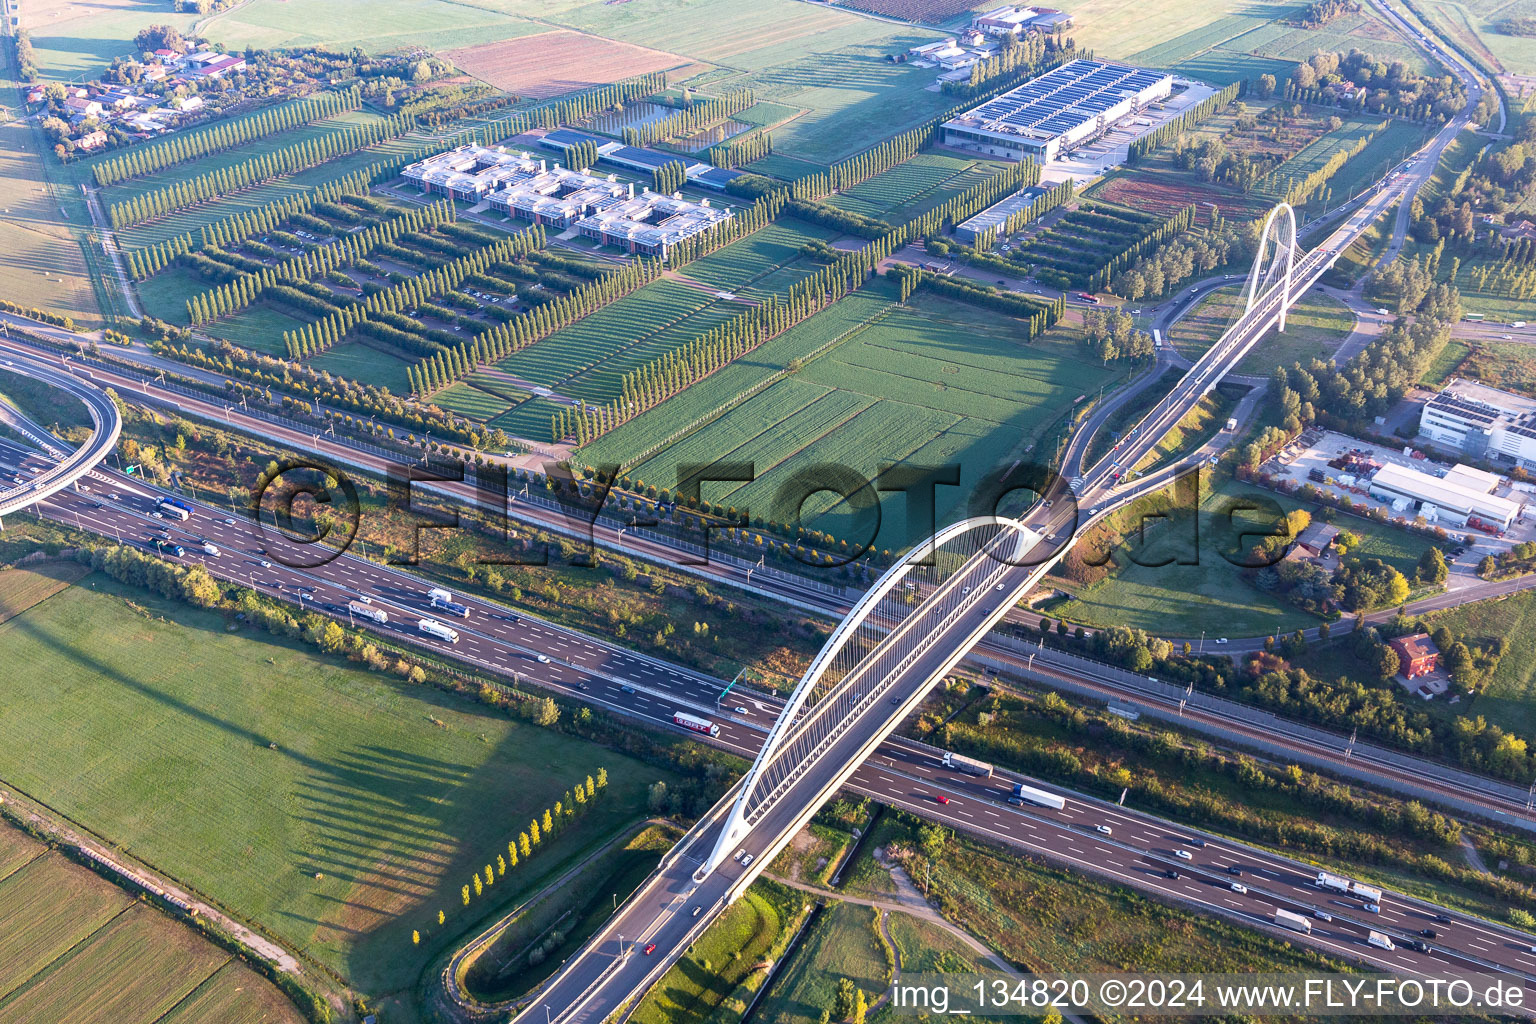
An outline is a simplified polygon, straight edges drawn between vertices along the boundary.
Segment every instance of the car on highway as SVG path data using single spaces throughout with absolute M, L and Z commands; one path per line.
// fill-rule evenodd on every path
M 1377 308 L 1375 311 L 1376 314 L 1384 316 L 1390 315 L 1390 311 L 1385 308 Z
M 1333 917 L 1331 913 L 1323 910 L 1314 910 L 1313 915 L 1315 918 L 1323 921 L 1329 922 L 1333 921 Z
M 653 954 L 656 948 L 656 943 L 650 942 L 644 948 L 644 953 L 647 955 Z
M 1230 641 L 1225 637 L 1217 638 L 1215 642 L 1218 644 L 1226 644 Z
M 264 569 L 268 569 L 272 568 L 272 563 L 266 560 L 262 559 L 263 560 L 258 560 L 258 564 Z
M 1112 835 L 1113 833 L 1111 826 L 1100 824 L 1095 826 L 1095 831 L 1104 835 Z
M 935 800 L 938 804 L 947 805 L 950 803 L 950 799 L 947 795 L 941 794 L 935 795 Z
M 1181 874 L 1176 868 L 1168 868 L 1165 873 L 1166 877 L 1170 879 L 1177 879 L 1181 878 Z
M 1243 866 L 1234 864 L 1228 866 L 1226 870 L 1229 875 L 1242 876 L 1244 872 Z
M 631 694 L 637 693 L 634 687 L 624 683 L 620 688 L 622 693 Z
M 301 602 L 312 601 L 314 600 L 313 594 L 302 590 L 299 594 L 299 598 Z
M 1501 340 L 1513 340 L 1513 336 L 1509 334 L 1501 335 Z
M 897 705 L 901 703 L 901 699 L 900 695 L 893 695 L 888 702 L 892 705 Z
M 223 525 L 231 527 L 236 526 L 236 521 L 232 518 L 226 517 L 219 520 Z
M 542 664 L 548 664 L 552 661 L 547 655 L 540 653 L 536 655 L 536 660 Z
M 733 708 L 734 713 L 744 715 L 749 713 L 747 708 L 744 706 L 737 706 Z
M 748 855 L 744 848 L 737 851 L 733 859 L 739 863 Z
M 587 683 L 584 681 L 578 681 L 575 685 L 577 689 L 581 691 L 585 691 L 589 688 Z
M 696 906 L 691 913 L 691 917 L 695 918 L 699 916 L 703 910 L 703 906 Z
M 1001 591 L 1005 589 L 1005 584 L 1000 583 L 995 586 L 995 590 Z
M 1207 845 L 1204 839 L 1197 837 L 1186 837 L 1183 841 L 1190 845 L 1199 848 L 1203 848 Z
M 1192 855 L 1189 851 L 1183 850 L 1175 850 L 1174 855 L 1178 858 L 1187 861 L 1192 861 Z
M 743 867 L 749 866 L 756 857 L 750 853 L 743 857 L 741 863 Z
M 1429 945 L 1420 939 L 1409 939 L 1407 945 L 1412 949 L 1421 953 L 1427 953 L 1431 951 Z
M 1372 902 L 1367 902 L 1363 904 L 1363 908 L 1367 913 L 1379 914 L 1381 909 L 1379 904 Z
M 151 517 L 157 519 L 163 519 L 164 515 L 159 511 L 152 511 L 150 514 Z
M 1419 935 L 1424 936 L 1422 937 L 1433 939 L 1438 937 L 1438 934 L 1436 930 L 1431 928 L 1424 928 L 1419 930 Z
M 1007 803 L 1011 805 L 1020 807 L 1025 806 L 1025 801 L 1019 797 L 1015 796 L 1011 796 L 1007 798 Z
M 1242 894 L 1248 894 L 1248 889 L 1242 882 L 1232 882 L 1229 887 L 1231 892 Z
M 1452 922 L 1452 920 L 1449 915 L 1442 913 L 1438 913 L 1434 915 L 1434 919 L 1437 923 L 1448 924 Z

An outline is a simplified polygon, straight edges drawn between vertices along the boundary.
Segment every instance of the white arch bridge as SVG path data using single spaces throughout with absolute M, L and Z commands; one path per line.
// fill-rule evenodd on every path
M 1319 248 L 1303 255 L 1297 248 L 1295 214 L 1283 203 L 1265 218 L 1259 254 L 1246 281 L 1246 310 L 1156 406 L 1132 429 L 1114 452 L 1075 480 L 1075 500 L 1064 480 L 1043 486 L 1041 499 L 1019 520 L 983 516 L 947 527 L 882 575 L 830 637 L 796 687 L 747 774 L 665 859 L 657 871 L 515 1019 L 532 1023 L 602 1021 L 652 984 L 723 907 L 732 901 L 974 645 L 1066 554 L 1087 525 L 1142 492 L 1146 486 L 1115 484 L 1115 466 L 1133 467 L 1274 327 L 1282 327 L 1286 310 L 1332 263 L 1345 245 L 1388 204 L 1389 196 L 1363 206 Z

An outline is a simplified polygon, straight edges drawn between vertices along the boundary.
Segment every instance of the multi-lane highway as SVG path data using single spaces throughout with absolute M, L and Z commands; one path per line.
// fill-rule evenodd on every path
M 100 389 L 68 372 L 67 368 L 21 353 L 12 353 L 0 359 L 0 368 L 45 383 L 78 399 L 86 408 L 93 425 L 92 435 L 85 444 L 74 450 L 66 450 L 58 440 L 24 422 L 17 412 L 8 409 L 5 418 L 14 429 L 26 433 L 31 441 L 47 450 L 53 458 L 23 473 L 12 473 L 0 487 L 0 517 L 26 507 L 75 484 L 113 451 L 121 430 L 121 418 L 115 403 Z
M 855 791 L 972 832 L 1213 911 L 1252 921 L 1271 918 L 1274 906 L 1313 907 L 1334 914 L 1335 922 L 1316 921 L 1318 944 L 1363 956 L 1380 956 L 1382 965 L 1397 969 L 1468 968 L 1473 961 L 1536 977 L 1535 939 L 1456 914 L 1450 927 L 1430 923 L 1438 909 L 1389 895 L 1379 915 L 1366 914 L 1356 901 L 1328 895 L 1309 884 L 1315 870 L 1252 848 L 1206 836 L 1204 849 L 1174 840 L 1196 834 L 1155 818 L 1067 793 L 1064 811 L 1006 803 L 1017 776 L 1001 773 L 986 781 L 944 768 L 937 752 L 909 740 L 889 739 L 854 772 L 846 785 Z M 391 616 L 381 635 L 555 689 L 596 706 L 667 729 L 676 710 L 706 715 L 721 728 L 716 744 L 747 757 L 755 755 L 783 702 L 751 690 L 716 708 L 721 682 L 599 642 L 576 632 L 488 603 L 461 597 L 473 609 L 468 620 L 451 620 L 462 636 L 459 645 L 446 645 L 414 632 L 416 619 L 432 616 L 424 580 L 402 571 L 345 555 L 324 566 L 300 570 L 283 564 L 313 555 L 313 547 L 289 543 L 270 529 L 265 537 L 248 521 L 194 501 L 195 516 L 185 523 L 152 518 L 155 491 L 114 473 L 98 472 L 87 494 L 64 492 L 41 505 L 46 514 L 125 542 L 146 540 L 152 530 L 163 530 L 185 545 L 185 562 L 201 561 L 216 575 L 345 619 L 345 602 L 365 596 Z M 685 944 L 690 930 L 709 915 L 692 916 L 693 907 L 714 906 L 750 867 L 732 861 L 697 889 L 691 875 L 714 843 L 715 832 L 706 826 L 676 856 L 675 884 L 657 901 L 627 904 L 615 921 L 613 945 L 595 950 L 596 971 L 608 970 L 623 934 L 628 964 L 643 975 Z M 1373 923 L 1407 939 L 1426 926 L 1440 931 L 1428 956 L 1401 947 L 1390 954 L 1363 946 L 1363 928 Z M 1257 869 L 1245 875 L 1246 895 L 1223 885 L 1226 866 L 1234 861 Z M 36 466 L 41 460 L 0 444 L 0 469 Z M 548 1005 L 570 997 L 570 988 L 554 988 Z M 217 557 L 200 551 L 203 539 L 220 548 Z M 1179 847 L 1192 854 L 1187 863 L 1174 854 Z M 1111 836 L 1094 831 L 1100 823 L 1111 828 Z M 1181 877 L 1166 875 L 1171 864 Z

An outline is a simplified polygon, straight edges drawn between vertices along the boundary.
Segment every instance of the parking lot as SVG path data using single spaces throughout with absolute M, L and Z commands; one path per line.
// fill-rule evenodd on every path
M 1366 479 L 1359 479 L 1352 485 L 1345 478 L 1353 474 L 1330 467 L 1329 462 L 1349 452 L 1361 452 L 1363 458 L 1382 465 L 1393 464 L 1440 476 L 1453 464 L 1430 457 L 1416 458 L 1399 448 L 1390 448 L 1334 432 L 1313 430 L 1308 432 L 1261 468 L 1275 478 L 1291 480 L 1298 487 L 1309 483 L 1321 493 L 1348 497 L 1354 505 L 1384 510 L 1390 521 L 1406 525 L 1414 523 L 1417 512 L 1395 512 L 1389 504 L 1369 495 Z M 1525 510 L 1502 538 L 1447 522 L 1438 523 L 1459 543 L 1467 543 L 1474 553 L 1472 563 L 1486 554 L 1504 551 L 1515 544 L 1536 539 L 1536 524 L 1529 512 Z M 1536 495 L 1526 489 L 1533 485 L 1517 484 L 1504 477 L 1493 493 L 1521 503 L 1536 501 Z M 1320 483 L 1312 477 L 1314 470 L 1320 472 L 1327 482 Z M 1308 446 L 1301 441 L 1314 437 L 1319 438 Z

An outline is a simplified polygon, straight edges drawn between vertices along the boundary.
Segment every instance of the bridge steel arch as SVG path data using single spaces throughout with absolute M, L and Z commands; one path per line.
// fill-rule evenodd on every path
M 70 373 L 66 369 L 7 350 L 0 367 L 32 377 L 70 394 L 85 405 L 93 424 L 93 434 L 85 444 L 59 459 L 56 465 L 32 480 L 0 491 L 0 517 L 36 503 L 74 484 L 87 475 L 115 448 L 123 424 L 117 405 L 104 391 Z M 63 452 L 49 441 L 39 437 L 38 442 L 56 456 Z
M 1282 289 L 1277 330 L 1283 332 L 1285 328 L 1285 316 L 1290 300 L 1297 245 L 1297 223 L 1294 211 L 1290 204 L 1282 202 L 1270 210 L 1263 223 L 1258 251 L 1248 277 L 1246 291 L 1245 314 L 1251 311 L 1260 293 L 1260 278 L 1263 277 L 1263 289 L 1266 294 L 1275 281 L 1278 269 L 1283 260 L 1283 269 L 1278 270 Z M 1283 221 L 1277 228 L 1285 233 L 1275 240 L 1275 254 L 1267 270 L 1262 269 L 1271 238 L 1271 228 L 1276 226 L 1276 220 L 1283 216 Z
M 828 737 L 860 707 L 883 696 L 883 687 L 876 685 L 859 692 L 843 684 L 858 677 L 858 670 L 912 614 L 936 608 L 955 614 L 974 604 L 982 593 L 977 587 L 954 584 L 955 573 L 981 555 L 992 559 L 1000 571 L 1014 566 L 1040 542 L 1039 536 L 1014 519 L 981 515 L 945 527 L 884 572 L 837 627 L 801 677 L 744 780 L 711 854 L 700 866 L 695 879 L 706 877 L 750 831 L 751 822 L 781 788 L 797 777 L 798 757 L 807 740 L 816 743 Z

